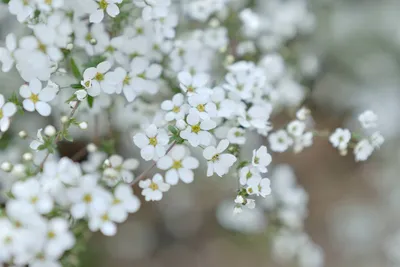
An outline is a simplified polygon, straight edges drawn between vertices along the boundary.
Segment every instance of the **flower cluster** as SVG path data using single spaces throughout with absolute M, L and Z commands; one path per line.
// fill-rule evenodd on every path
M 284 152 L 291 148 L 297 153 L 312 145 L 315 137 L 327 138 L 344 155 L 351 146 L 358 161 L 366 160 L 374 150 L 380 147 L 384 139 L 377 130 L 365 138 L 342 128 L 324 135 L 316 130 L 309 110 L 303 107 L 308 90 L 304 83 L 318 73 L 318 68 L 298 68 L 300 56 L 287 45 L 306 35 L 314 28 L 314 17 L 308 10 L 307 1 L 269 1 L 258 8 L 249 3 L 238 4 L 231 0 L 197 0 L 179 4 L 169 0 L 3 0 L 11 14 L 28 29 L 25 36 L 7 35 L 4 47 L 0 47 L 0 61 L 3 73 L 15 69 L 24 81 L 7 97 L 0 95 L 0 131 L 9 144 L 26 144 L 16 157 L 0 164 L 8 184 L 2 190 L 5 202 L 0 204 L 0 265 L 59 266 L 67 262 L 85 240 L 86 233 L 99 231 L 108 236 L 116 234 L 117 226 L 138 210 L 141 204 L 131 188 L 137 188 L 146 201 L 160 201 L 173 185 L 192 183 L 202 163 L 207 169 L 200 175 L 238 178 L 238 186 L 233 206 L 235 214 L 273 199 L 276 218 L 283 226 L 273 246 L 277 254 L 288 249 L 307 266 L 320 266 L 319 248 L 300 232 L 306 213 L 307 194 L 293 181 L 275 181 L 268 178 L 273 156 L 270 152 Z M 366 111 L 359 118 L 365 132 L 377 127 L 377 118 L 373 112 Z M 68 158 L 64 157 L 61 142 L 89 143 Z M 287 126 L 278 129 L 273 118 L 283 110 L 290 114 L 298 109 Z M 15 117 L 23 119 L 32 115 L 41 118 L 40 123 L 22 130 L 18 123 L 12 123 Z M 141 159 L 120 156 L 135 152 Z M 246 146 L 254 146 L 252 154 L 242 149 Z M 254 145 L 254 136 L 264 145 Z M 288 245 L 295 235 L 298 242 Z M 42 127 L 44 121 L 55 124 Z M 21 140 L 16 140 L 15 130 Z M 26 111 L 33 114 L 22 116 Z

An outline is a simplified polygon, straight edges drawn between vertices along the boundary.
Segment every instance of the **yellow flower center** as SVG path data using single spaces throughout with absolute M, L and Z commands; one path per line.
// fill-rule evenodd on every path
M 115 52 L 115 48 L 110 45 L 110 47 L 109 45 L 106 49 L 106 51 L 111 53 Z
M 219 160 L 219 154 L 214 155 L 212 158 L 213 163 L 214 162 Z
M 254 162 L 255 164 L 259 164 L 259 158 L 257 157 L 255 157 Z
M 45 47 L 47 46 L 39 42 L 38 46 L 38 50 L 43 51 L 41 52 L 46 53 L 47 48 Z
M 152 182 L 149 187 L 151 189 L 154 191 L 158 190 L 159 188 L 157 184 L 153 182 Z
M 39 96 L 36 94 L 30 94 L 32 95 L 28 98 L 34 103 L 37 103 L 39 100 Z
M 0 119 L 2 119 L 4 115 L 3 116 L 3 111 L 4 110 L 0 109 Z
M 38 201 L 38 197 L 36 196 L 35 196 L 31 198 L 31 203 L 34 204 Z
M 178 169 L 182 168 L 182 164 L 181 161 L 174 161 L 172 167 L 174 169 Z
M 105 215 L 102 215 L 101 219 L 104 221 L 109 221 L 109 217 L 108 214 L 103 214 Z
M 99 2 L 99 6 L 101 10 L 102 9 L 105 10 L 108 6 L 108 4 L 106 0 L 102 0 Z
M 113 205 L 117 205 L 117 204 L 121 203 L 121 200 L 120 200 L 116 198 L 113 200 Z
M 96 80 L 99 81 L 103 81 L 104 79 L 104 75 L 101 73 L 97 73 L 95 77 Z
M 192 93 L 193 91 L 194 93 L 194 87 L 192 86 L 188 86 L 187 89 L 187 91 Z
M 53 231 L 49 231 L 47 235 L 48 239 L 52 239 L 55 238 L 56 235 Z
M 89 194 L 85 194 L 83 198 L 83 201 L 86 203 L 91 203 L 92 201 L 92 196 Z
M 51 5 L 52 4 L 52 0 L 46 0 L 44 1 L 47 5 Z
M 192 132 L 197 134 L 197 133 L 201 131 L 201 129 L 200 124 L 196 124 L 198 125 L 193 125 L 191 128 Z
M 247 190 L 249 194 L 250 192 L 250 194 L 253 193 L 253 189 L 249 187 Z
M 92 36 L 91 33 L 88 33 L 85 37 L 85 40 L 89 42 L 94 38 Z
M 9 236 L 8 236 L 4 238 L 4 242 L 5 244 L 9 244 L 12 243 L 12 238 Z
M 90 80 L 89 80 L 84 83 L 84 84 L 86 88 L 90 87 L 91 85 L 91 84 Z
M 176 113 L 180 112 L 180 107 L 176 106 L 174 106 L 172 110 L 175 114 Z
M 123 82 L 124 85 L 129 85 L 130 84 L 131 78 L 128 74 L 124 79 Z
M 149 138 L 149 144 L 153 146 L 156 146 L 158 142 L 156 138 L 157 137 L 151 137 L 153 138 Z
M 205 110 L 205 106 L 203 104 L 199 104 L 197 107 L 197 110 L 200 112 L 204 112 Z

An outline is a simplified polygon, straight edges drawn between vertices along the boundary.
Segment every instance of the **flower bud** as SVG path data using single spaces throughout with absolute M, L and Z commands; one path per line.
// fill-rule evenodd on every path
M 22 157 L 23 159 L 23 160 L 27 161 L 31 161 L 33 158 L 33 157 L 32 153 L 27 152 L 29 153 L 24 153 Z
M 20 131 L 18 134 L 20 138 L 25 139 L 27 136 L 27 132 L 25 131 Z
M 56 130 L 54 126 L 50 125 L 49 125 L 47 126 L 46 126 L 44 130 L 44 134 L 49 137 L 51 137 L 55 135 L 57 131 Z
M 83 130 L 85 130 L 89 127 L 88 126 L 87 122 L 83 122 L 79 123 L 79 128 Z
M 87 150 L 89 153 L 93 153 L 97 151 L 97 146 L 95 144 L 91 143 L 87 145 Z
M 61 118 L 61 122 L 64 124 L 68 122 L 68 120 L 69 120 L 67 116 L 62 116 Z
M 3 162 L 1 165 L 1 169 L 5 172 L 10 172 L 13 168 L 12 164 L 9 162 Z

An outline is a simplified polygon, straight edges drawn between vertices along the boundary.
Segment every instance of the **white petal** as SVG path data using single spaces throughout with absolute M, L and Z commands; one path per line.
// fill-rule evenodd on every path
M 173 161 L 171 157 L 169 156 L 165 156 L 161 158 L 157 161 L 157 166 L 159 169 L 166 170 L 172 167 L 173 163 Z
M 97 71 L 104 74 L 105 73 L 110 70 L 111 66 L 112 66 L 110 62 L 109 61 L 105 61 L 100 63 L 97 65 Z
M 16 113 L 17 109 L 16 105 L 13 103 L 9 102 L 4 105 L 2 109 L 3 109 L 3 116 L 7 117 L 11 117 L 12 116 Z
M 96 75 L 97 73 L 97 69 L 93 67 L 86 69 L 83 74 L 84 80 L 89 80 L 93 79 Z
M 9 51 L 13 51 L 15 50 L 17 45 L 16 44 L 16 38 L 14 34 L 11 33 L 6 36 L 6 46 Z
M 208 162 L 207 165 L 207 176 L 209 177 L 213 175 L 214 171 L 214 164 L 212 162 Z
M 35 104 L 35 107 L 39 114 L 46 117 L 47 115 L 48 117 L 51 113 L 51 107 L 48 103 L 40 101 Z
M 199 162 L 196 158 L 192 157 L 189 157 L 185 158 L 182 162 L 183 167 L 187 169 L 195 169 L 199 167 Z
M 174 106 L 171 100 L 166 100 L 162 102 L 161 107 L 163 110 L 167 111 L 172 110 Z
M 19 90 L 20 95 L 24 98 L 29 98 L 31 96 L 31 92 L 28 85 L 25 84 L 21 86 Z
M 28 99 L 25 99 L 23 102 L 23 106 L 25 110 L 32 112 L 35 110 L 35 106 L 32 100 Z
M 36 78 L 32 80 L 29 83 L 29 88 L 31 92 L 35 94 L 39 94 L 42 88 L 42 86 L 41 82 L 37 79 Z
M 47 102 L 51 101 L 56 97 L 57 91 L 55 88 L 51 87 L 45 87 L 39 94 L 39 99 L 42 101 Z
M 109 236 L 114 236 L 116 234 L 117 230 L 115 223 L 111 222 L 106 222 L 102 224 L 101 231 L 104 235 Z
M 160 157 L 164 156 L 166 152 L 166 148 L 162 145 L 158 145 L 155 147 L 157 156 Z
M 120 12 L 120 11 L 117 5 L 113 3 L 109 3 L 106 10 L 109 16 L 113 17 L 117 16 Z
M 189 112 L 189 116 L 188 114 L 186 121 L 187 119 L 188 124 L 193 125 L 195 125 L 199 123 L 200 119 L 199 114 L 198 116 L 197 112 Z
M 156 125 L 152 124 L 146 129 L 146 135 L 151 138 L 151 137 L 155 137 L 157 134 L 157 129 Z
M 192 77 L 190 73 L 186 72 L 181 72 L 178 74 L 178 78 L 181 83 L 187 86 L 191 84 L 192 82 Z
M 140 148 L 142 148 L 148 145 L 149 144 L 149 140 L 147 136 L 146 135 L 142 133 L 140 133 L 136 134 L 133 138 L 134 144 Z
M 80 219 L 84 217 L 86 212 L 86 205 L 82 203 L 80 203 L 73 205 L 71 208 L 71 215 L 76 219 Z
M 183 182 L 188 183 L 192 183 L 194 179 L 194 175 L 193 171 L 186 169 L 180 169 L 178 170 L 180 178 Z
M 99 9 L 97 10 L 90 15 L 89 21 L 92 23 L 99 23 L 103 20 L 104 16 L 104 11 L 101 9 Z
M 176 185 L 178 183 L 179 179 L 178 172 L 174 169 L 170 169 L 172 170 L 167 171 L 165 175 L 166 182 L 171 185 Z
M 211 158 L 217 154 L 217 151 L 215 147 L 211 146 L 210 146 L 206 148 L 205 148 L 203 152 L 203 155 L 205 159 L 209 160 L 213 159 Z
M 216 126 L 216 122 L 212 120 L 206 120 L 202 121 L 200 125 L 201 129 L 206 130 L 210 130 L 215 128 Z
M 179 145 L 175 145 L 177 146 L 173 147 L 170 153 L 172 158 L 175 160 L 181 160 L 185 157 L 186 151 L 186 150 L 185 146 Z
M 217 147 L 217 152 L 220 153 L 221 153 L 227 149 L 229 145 L 229 141 L 226 139 L 224 139 L 220 141 Z
M 154 146 L 149 145 L 145 146 L 145 147 L 141 149 L 141 155 L 144 160 L 148 161 L 153 159 L 154 157 L 155 150 Z

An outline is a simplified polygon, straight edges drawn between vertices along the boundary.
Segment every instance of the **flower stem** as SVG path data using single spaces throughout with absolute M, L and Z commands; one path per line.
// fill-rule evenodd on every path
M 154 161 L 152 165 L 150 166 L 137 177 L 131 184 L 132 187 L 136 184 L 141 180 L 145 178 L 148 173 L 156 166 L 157 162 L 158 161 Z M 171 150 L 176 144 L 176 142 L 173 142 L 166 152 L 167 155 Z
M 70 113 L 68 117 L 68 122 L 63 124 L 62 129 L 57 135 L 55 139 L 55 144 L 56 144 L 62 140 L 62 134 L 66 129 L 68 124 L 68 128 L 70 126 L 69 122 L 72 117 L 73 117 L 79 106 L 81 102 L 79 101 L 78 101 L 73 108 Z M 50 154 L 48 151 L 45 157 L 41 163 L 39 169 L 40 167 L 40 171 L 42 171 L 45 163 L 47 160 Z

